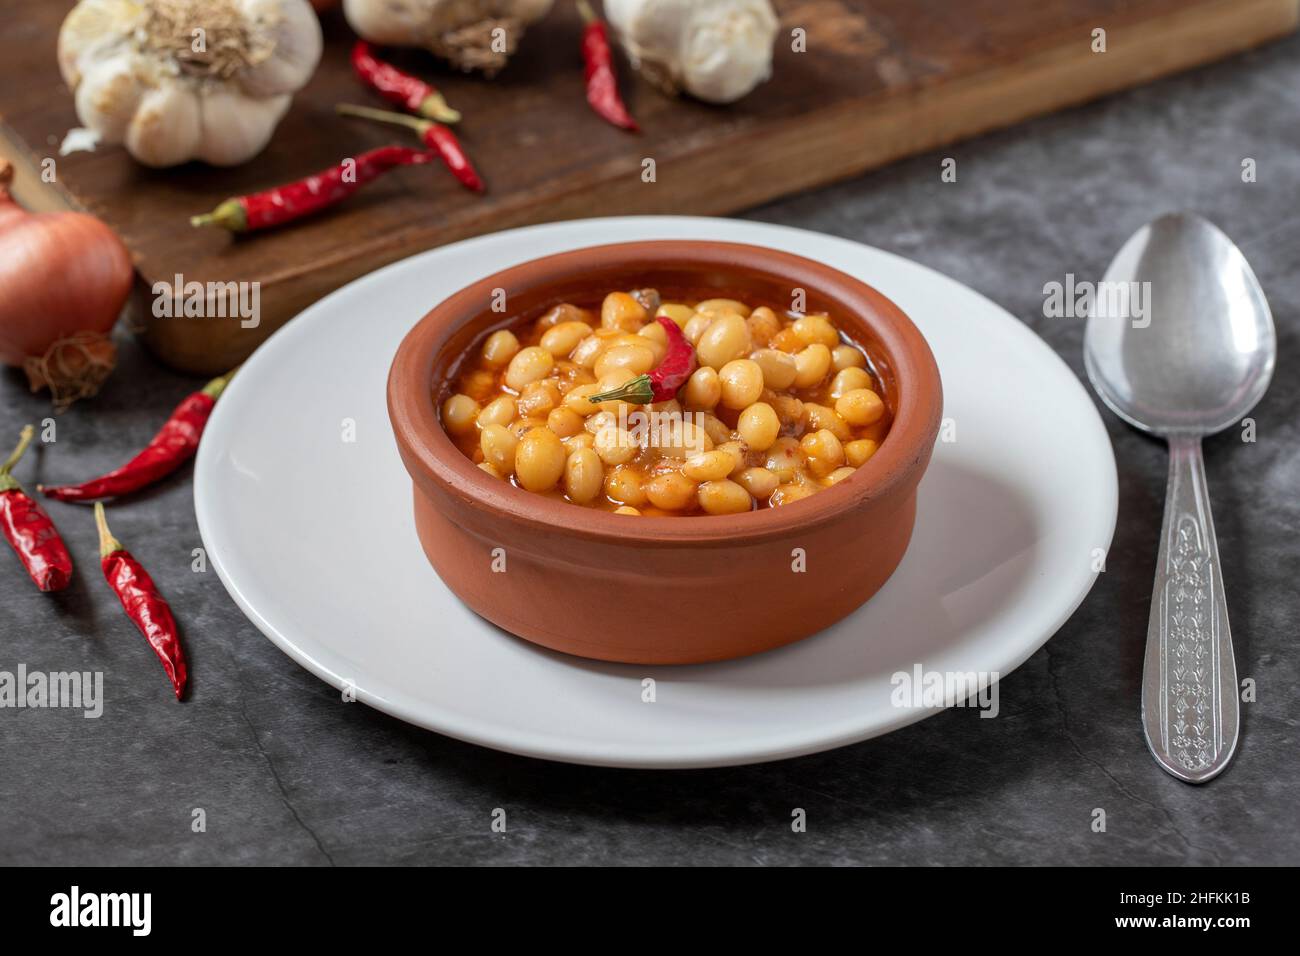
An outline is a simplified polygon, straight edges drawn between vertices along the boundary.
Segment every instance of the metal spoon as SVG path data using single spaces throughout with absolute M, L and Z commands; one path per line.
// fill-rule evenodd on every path
M 1198 216 L 1182 213 L 1163 216 L 1134 233 L 1110 264 L 1086 323 L 1084 354 L 1088 376 L 1103 402 L 1134 427 L 1165 438 L 1171 450 L 1167 494 L 1149 621 L 1143 679 L 1142 716 L 1147 742 L 1156 761 L 1173 776 L 1191 783 L 1207 782 L 1222 771 L 1235 753 L 1239 729 L 1238 687 L 1220 564 L 1202 458 L 1201 439 L 1241 421 L 1269 386 L 1275 363 L 1276 337 L 1270 310 L 1258 281 L 1239 249 L 1214 225 Z

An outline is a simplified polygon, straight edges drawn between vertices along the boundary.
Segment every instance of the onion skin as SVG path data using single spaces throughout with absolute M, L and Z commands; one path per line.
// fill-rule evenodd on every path
M 12 177 L 12 173 L 5 173 L 0 169 L 0 230 L 4 229 L 8 223 L 25 217 L 29 215 L 23 208 L 17 205 L 9 195 L 7 188 L 8 182 Z
M 29 213 L 16 204 L 6 188 L 13 175 L 12 165 L 0 160 L 0 362 L 13 366 L 29 366 L 43 359 L 59 341 L 76 336 L 78 340 L 107 339 L 131 291 L 134 275 L 129 252 L 113 230 L 92 215 L 75 212 Z M 59 384 L 68 385 L 81 396 L 87 394 L 85 382 L 61 382 L 33 379 L 33 387 L 48 383 L 61 405 Z

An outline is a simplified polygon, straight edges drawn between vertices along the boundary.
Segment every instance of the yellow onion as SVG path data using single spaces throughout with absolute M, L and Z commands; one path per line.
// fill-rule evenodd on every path
M 13 166 L 0 159 L 0 362 L 25 369 L 33 392 L 48 386 L 57 407 L 65 407 L 76 399 L 95 394 L 115 365 L 115 349 L 108 335 L 122 309 L 134 279 L 129 253 L 114 231 L 92 215 L 74 212 L 30 213 L 16 204 L 7 188 L 13 177 Z

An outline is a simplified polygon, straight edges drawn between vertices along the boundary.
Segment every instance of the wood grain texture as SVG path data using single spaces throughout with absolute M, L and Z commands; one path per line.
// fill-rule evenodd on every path
M 326 51 L 318 73 L 298 97 L 264 154 L 240 168 L 216 169 L 197 164 L 166 170 L 145 170 L 115 146 L 58 158 L 54 188 L 38 186 L 33 172 L 78 121 L 54 60 L 58 25 L 73 3 L 0 0 L 0 112 L 9 154 L 19 154 L 19 198 L 44 206 L 56 201 L 95 212 L 120 232 L 134 255 L 141 280 L 136 313 L 147 342 L 167 362 L 185 370 L 212 374 L 236 364 L 275 328 L 323 294 L 383 264 L 433 246 L 518 225 L 585 216 L 648 213 L 726 214 L 775 197 L 851 176 L 901 157 L 1087 100 L 1251 47 L 1296 29 L 1300 0 L 777 0 L 782 22 L 773 80 L 740 103 L 724 108 L 667 98 L 623 68 L 623 88 L 645 132 L 629 136 L 602 123 L 584 104 L 576 15 L 566 2 L 531 30 L 508 68 L 492 82 L 453 74 L 418 51 L 394 53 L 393 60 L 434 80 L 466 118 L 458 131 L 490 186 L 487 197 L 472 197 L 441 168 L 399 169 L 332 212 L 276 232 L 244 238 L 189 227 L 187 217 L 226 198 L 293 179 L 385 142 L 404 142 L 403 133 L 334 115 L 338 100 L 382 105 L 353 79 L 346 59 L 352 36 L 338 11 L 325 16 Z M 154 319 L 148 310 L 149 288 L 180 273 L 188 281 L 260 281 L 261 325 L 244 330 L 237 319 Z M 806 29 L 808 52 L 790 50 L 790 30 Z M 1091 31 L 1107 30 L 1107 53 L 1091 52 Z M 655 159 L 656 182 L 642 182 L 642 160 Z

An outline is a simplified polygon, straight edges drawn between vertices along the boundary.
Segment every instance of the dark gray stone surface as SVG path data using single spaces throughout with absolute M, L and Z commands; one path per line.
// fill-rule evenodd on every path
M 812 228 L 883 247 L 933 266 L 997 300 L 1033 328 L 1081 375 L 1082 322 L 1042 317 L 1042 284 L 1066 275 L 1098 279 L 1115 249 L 1140 224 L 1163 211 L 1189 207 L 1214 219 L 1242 245 L 1268 293 L 1279 326 L 1279 376 L 1257 412 L 1258 442 L 1244 445 L 1235 431 L 1208 441 L 1206 450 L 1240 674 L 1258 683 L 1258 701 L 1244 706 L 1242 745 L 1225 775 L 1201 789 L 1180 784 L 1158 769 L 1146 751 L 1137 717 L 1141 656 L 1165 482 L 1165 449 L 1105 417 L 1120 465 L 1120 521 L 1107 569 L 1088 599 L 1052 641 L 1001 684 L 1001 719 L 980 721 L 970 710 L 950 711 L 883 738 L 820 755 L 750 768 L 672 773 L 588 769 L 503 755 L 418 730 L 361 706 L 339 706 L 337 693 L 283 656 L 243 618 L 213 573 L 193 574 L 189 552 L 198 545 L 188 469 L 149 493 L 114 506 L 115 531 L 150 567 L 184 623 L 194 678 L 191 700 L 176 705 L 148 648 L 123 620 L 93 561 L 96 538 L 89 509 L 51 505 L 80 567 L 70 592 L 51 598 L 31 589 L 10 554 L 0 554 L 0 670 L 104 670 L 110 707 L 98 721 L 68 710 L 0 710 L 0 863 L 471 863 L 1290 864 L 1300 863 L 1297 662 L 1296 534 L 1300 529 L 1297 360 L 1300 225 L 1293 212 L 1300 189 L 1300 40 L 1292 40 L 1211 68 L 896 165 L 885 171 L 756 210 L 749 218 Z M 132 342 L 124 341 L 121 367 L 102 396 L 59 418 L 58 447 L 19 469 L 24 482 L 91 474 L 144 443 L 173 404 L 196 384 L 161 369 Z M 0 431 L 6 446 L 21 424 L 47 412 L 9 371 L 0 376 Z M 958 183 L 940 183 L 941 157 L 958 159 Z M 1258 183 L 1240 180 L 1244 157 L 1258 160 Z M 489 829 L 496 806 L 509 812 L 507 834 Z M 808 832 L 790 832 L 794 807 L 808 811 Z M 1108 814 L 1105 834 L 1089 829 L 1098 806 Z M 206 811 L 206 833 L 191 832 L 193 809 Z

